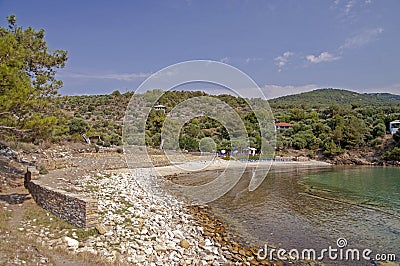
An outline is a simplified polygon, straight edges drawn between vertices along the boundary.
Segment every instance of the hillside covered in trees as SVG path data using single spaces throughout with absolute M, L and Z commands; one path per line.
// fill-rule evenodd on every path
M 292 95 L 280 97 L 275 99 L 269 100 L 270 104 L 277 107 L 303 104 L 307 104 L 311 107 L 317 107 L 333 105 L 340 105 L 344 107 L 379 106 L 396 105 L 400 104 L 400 96 L 387 93 L 377 93 L 363 94 L 347 90 L 327 88 L 328 89 L 319 89 L 308 92 Z
M 371 160 L 382 158 L 389 160 L 399 160 L 399 149 L 398 135 L 387 135 L 390 121 L 400 118 L 400 103 L 398 95 L 386 94 L 362 94 L 350 91 L 334 89 L 321 89 L 309 92 L 277 98 L 270 101 L 276 121 L 294 123 L 294 127 L 287 130 L 283 130 L 277 135 L 278 139 L 277 149 L 283 151 L 290 149 L 306 149 L 312 157 L 319 153 L 326 157 L 334 157 L 344 153 L 349 150 L 357 150 L 369 155 Z
M 330 89 L 320 89 L 311 92 L 277 98 L 270 101 L 270 105 L 276 122 L 286 122 L 294 124 L 293 128 L 277 130 L 276 150 L 281 156 L 296 150 L 312 158 L 331 159 L 350 151 L 360 151 L 371 160 L 400 160 L 399 151 L 400 141 L 398 135 L 392 136 L 388 134 L 389 122 L 400 118 L 400 103 L 396 95 L 364 94 L 344 90 Z M 96 144 L 105 146 L 122 144 L 121 134 L 124 112 L 132 93 L 121 94 L 116 91 L 109 95 L 85 96 L 65 96 L 57 99 L 60 108 L 65 115 L 70 117 L 66 125 L 64 138 L 68 140 L 81 140 L 80 133 L 85 132 L 88 137 L 94 137 L 99 140 Z M 228 132 L 218 121 L 205 117 L 195 117 L 181 130 L 180 143 L 180 148 L 192 151 L 198 151 L 199 141 L 205 137 L 211 137 L 215 142 L 218 149 L 230 149 L 230 141 Z M 260 149 L 260 133 L 257 121 L 250 107 L 245 100 L 228 95 L 219 95 L 214 97 L 227 103 L 239 114 L 245 125 L 249 136 L 251 147 Z M 146 144 L 152 147 L 159 148 L 161 140 L 161 128 L 165 119 L 165 112 L 152 110 L 149 114 L 146 126 Z M 207 95 L 199 91 L 172 91 L 165 93 L 158 103 L 166 106 L 166 115 L 179 103 L 190 98 Z

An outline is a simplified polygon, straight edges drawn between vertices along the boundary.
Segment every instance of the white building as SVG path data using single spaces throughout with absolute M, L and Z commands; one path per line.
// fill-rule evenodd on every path
M 166 110 L 166 106 L 162 105 L 156 105 L 152 108 L 154 108 L 154 110 L 160 110 L 165 111 Z
M 396 120 L 391 122 L 390 123 L 390 132 L 393 136 L 399 129 L 400 127 L 400 120 Z
M 248 155 L 253 156 L 255 156 L 256 152 L 256 150 L 258 149 L 249 147 L 244 150 L 248 152 Z

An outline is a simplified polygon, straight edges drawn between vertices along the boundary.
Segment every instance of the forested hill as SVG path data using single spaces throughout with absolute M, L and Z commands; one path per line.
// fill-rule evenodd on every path
M 395 101 L 400 102 L 400 95 L 398 95 L 387 93 L 370 93 L 366 95 L 368 95 L 380 99 L 387 101 L 387 100 L 391 101 Z
M 327 88 L 329 89 L 319 89 L 308 92 L 293 95 L 285 96 L 269 100 L 269 103 L 273 106 L 284 106 L 293 105 L 306 104 L 310 106 L 327 106 L 335 104 L 343 106 L 351 107 L 353 105 L 354 107 L 363 106 L 369 106 L 396 105 L 400 104 L 400 95 L 395 95 L 387 93 L 377 93 L 363 94 L 352 91 L 337 89 Z

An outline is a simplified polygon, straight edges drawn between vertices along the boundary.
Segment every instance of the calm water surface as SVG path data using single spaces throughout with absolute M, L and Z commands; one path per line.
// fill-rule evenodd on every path
M 223 197 L 211 204 L 224 219 L 235 226 L 245 240 L 253 244 L 260 245 L 269 244 L 289 250 L 293 248 L 301 249 L 312 248 L 319 250 L 329 246 L 336 247 L 336 239 L 346 237 L 348 244 L 347 248 L 370 249 L 377 253 L 394 253 L 399 260 L 400 252 L 400 169 L 392 167 L 332 167 L 324 169 L 310 170 L 294 168 L 283 171 L 271 171 L 260 187 L 256 191 L 248 192 L 246 188 L 251 175 L 257 174 L 253 170 L 248 171 L 237 186 Z

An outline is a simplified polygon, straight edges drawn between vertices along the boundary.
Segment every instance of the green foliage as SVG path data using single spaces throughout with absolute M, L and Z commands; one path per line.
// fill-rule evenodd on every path
M 298 133 L 293 136 L 292 146 L 297 149 L 304 149 L 307 145 L 307 141 L 304 135 L 305 134 Z
M 199 143 L 197 139 L 191 136 L 187 135 L 183 135 L 180 140 L 179 144 L 181 149 L 182 149 L 190 151 L 198 151 L 199 145 Z
M 12 15 L 7 18 L 9 23 L 8 28 L 0 28 L 0 132 L 4 135 L 15 135 L 15 133 L 20 133 L 19 138 L 28 140 L 41 139 L 46 139 L 51 136 L 52 129 L 57 123 L 58 110 L 52 107 L 51 103 L 52 97 L 56 95 L 58 90 L 62 85 L 61 81 L 55 79 L 56 70 L 63 67 L 67 59 L 67 52 L 60 50 L 50 52 L 44 39 L 44 29 L 37 31 L 30 27 L 26 29 L 16 25 L 16 17 Z
M 334 157 L 348 150 L 359 149 L 393 149 L 394 145 L 400 145 L 400 135 L 393 136 L 397 143 L 387 145 L 385 135 L 389 122 L 398 118 L 400 114 L 400 103 L 393 100 L 385 105 L 388 100 L 379 98 L 373 95 L 363 95 L 352 92 L 338 91 L 344 95 L 336 93 L 336 90 L 322 90 L 317 92 L 318 96 L 312 100 L 307 98 L 301 97 L 295 101 L 289 100 L 290 104 L 272 104 L 275 120 L 279 122 L 284 121 L 294 124 L 293 129 L 282 129 L 277 131 L 276 148 L 284 153 L 289 149 L 302 149 L 312 157 L 322 154 L 327 157 Z M 164 143 L 164 149 L 175 149 L 179 148 L 191 151 L 206 151 L 224 149 L 230 151 L 232 146 L 239 147 L 248 145 L 260 150 L 262 140 L 259 126 L 256 115 L 247 104 L 246 100 L 227 95 L 212 96 L 226 102 L 239 114 L 246 128 L 249 142 L 235 139 L 236 143 L 232 143 L 227 129 L 219 122 L 209 117 L 202 116 L 194 117 L 184 125 L 179 133 L 180 147 L 168 147 L 169 143 Z M 75 113 L 77 119 L 83 119 L 87 124 L 86 135 L 92 138 L 93 143 L 100 137 L 98 145 L 109 146 L 122 144 L 121 137 L 122 122 L 125 108 L 133 94 L 129 93 L 122 94 L 115 93 L 111 95 L 81 96 L 60 97 L 59 106 L 66 112 Z M 161 129 L 164 123 L 166 114 L 178 104 L 192 97 L 205 96 L 204 92 L 180 91 L 171 91 L 164 93 L 160 99 L 155 99 L 156 92 L 148 91 L 144 96 L 166 106 L 166 112 L 152 110 L 148 116 L 145 127 L 145 140 L 147 146 L 158 148 L 161 142 Z M 326 101 L 325 105 L 314 104 L 314 99 L 316 103 Z M 211 142 L 202 142 L 206 137 Z M 342 101 L 349 104 L 340 105 Z M 384 158 L 395 158 L 389 155 Z M 354 97 L 347 101 L 346 97 Z M 124 139 L 129 142 L 134 140 Z M 80 137 L 76 139 L 82 141 Z
M 297 149 L 302 149 L 306 148 L 311 150 L 316 149 L 320 146 L 319 145 L 320 140 L 316 138 L 314 134 L 310 131 L 303 131 L 296 133 L 293 137 L 292 146 Z
M 352 117 L 346 120 L 346 125 L 343 132 L 344 136 L 343 141 L 346 147 L 349 148 L 359 147 L 363 145 L 365 140 L 366 134 L 368 131 L 363 120 L 360 119 L 356 117 Z
M 358 102 L 352 102 L 351 105 L 352 109 L 360 108 L 361 106 L 362 105 Z
M 305 93 L 287 96 L 271 100 L 270 103 L 277 121 L 288 122 L 295 125 L 292 129 L 279 130 L 277 138 L 277 149 L 283 151 L 290 148 L 299 149 L 307 149 L 315 153 L 319 151 L 327 157 L 334 157 L 348 150 L 359 149 L 369 149 L 377 152 L 377 157 L 382 154 L 381 149 L 393 148 L 394 145 L 400 146 L 400 136 L 393 136 L 395 143 L 391 144 L 385 140 L 389 122 L 398 119 L 400 114 L 400 96 L 389 94 L 361 94 L 349 91 L 329 89 L 323 89 Z M 386 158 L 395 158 L 395 156 L 390 157 L 387 153 Z M 310 103 L 307 107 L 304 103 Z
M 68 122 L 69 130 L 71 134 L 80 133 L 84 133 L 88 128 L 88 123 L 83 119 L 78 117 L 74 117 Z
M 324 155 L 329 156 L 327 157 L 339 154 L 343 152 L 343 150 L 337 145 L 336 144 L 332 139 L 327 139 L 323 144 L 323 151 Z
M 290 112 L 291 114 L 290 119 L 294 121 L 299 121 L 305 119 L 305 114 L 304 110 L 297 108 L 293 108 L 295 109 L 291 109 Z
M 280 108 L 294 106 L 298 106 L 304 103 L 309 103 L 313 107 L 326 107 L 336 105 L 354 109 L 366 106 L 379 106 L 398 105 L 400 101 L 400 96 L 389 94 L 361 94 L 356 92 L 331 88 L 329 89 L 318 89 L 313 91 L 292 95 L 282 97 L 270 100 L 271 108 L 278 107 Z
M 393 138 L 395 141 L 398 146 L 400 143 L 400 130 L 398 130 L 393 136 Z
M 372 130 L 372 136 L 375 137 L 381 137 L 385 135 L 386 133 L 386 128 L 385 124 L 381 123 L 378 123 Z
M 39 174 L 44 175 L 49 173 L 45 166 L 43 165 L 39 165 L 38 169 L 39 173 Z
M 215 142 L 214 142 L 212 138 L 207 137 L 200 140 L 199 145 L 200 151 L 205 152 L 212 152 L 216 150 Z
M 389 151 L 386 152 L 384 156 L 385 159 L 388 160 L 393 160 L 400 161 L 400 147 L 394 147 L 393 150 Z
M 118 91 L 120 90 L 116 90 L 112 92 L 111 95 L 111 96 L 115 96 L 113 97 L 118 96 L 119 96 L 122 94 Z

